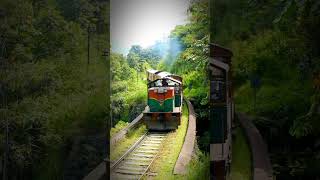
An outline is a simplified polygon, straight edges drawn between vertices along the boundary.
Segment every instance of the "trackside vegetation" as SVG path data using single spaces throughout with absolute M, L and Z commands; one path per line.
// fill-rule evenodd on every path
M 67 1 L 57 0 L 44 1 L 40 0 L 0 0 L 0 107 L 0 149 L 1 171 L 5 165 L 3 160 L 7 159 L 6 170 L 8 178 L 17 180 L 24 179 L 46 180 L 57 179 L 80 179 L 95 167 L 105 156 L 106 147 L 105 140 L 107 96 L 107 57 L 101 56 L 109 45 L 108 28 L 109 20 L 108 16 L 109 6 L 108 1 L 74 0 Z M 8 142 L 6 138 L 6 129 L 8 129 Z
M 246 138 L 242 129 L 238 127 L 239 128 L 235 129 L 233 133 L 234 133 L 232 141 L 232 159 L 230 173 L 230 179 L 233 180 L 248 180 L 252 179 L 252 168 L 251 153 L 249 145 L 247 142 Z
M 212 41 L 230 48 L 234 52 L 233 63 L 233 73 L 235 89 L 235 110 L 245 112 L 256 117 L 254 123 L 261 133 L 268 146 L 274 172 L 278 179 L 316 179 L 320 177 L 318 171 L 320 166 L 319 151 L 320 113 L 320 101 L 319 97 L 320 89 L 320 43 L 320 28 L 319 3 L 315 0 L 297 1 L 293 0 L 277 1 L 272 0 L 260 1 L 234 0 L 229 1 L 215 0 L 212 4 L 210 32 Z
M 189 16 L 189 22 L 184 25 L 179 25 L 174 28 L 171 33 L 169 39 L 179 44 L 179 51 L 170 51 L 164 56 L 158 51 L 159 43 L 144 49 L 137 45 L 132 46 L 127 56 L 120 55 L 114 53 L 112 56 L 114 60 L 113 80 L 114 106 L 117 109 L 114 113 L 114 122 L 121 120 L 129 123 L 135 116 L 130 116 L 128 112 L 133 111 L 137 114 L 143 110 L 135 108 L 141 105 L 145 106 L 146 98 L 141 95 L 146 95 L 146 83 L 144 73 L 146 69 L 150 68 L 167 71 L 183 76 L 184 94 L 192 103 L 196 112 L 197 120 L 197 140 L 198 146 L 195 155 L 189 165 L 187 174 L 183 176 L 173 175 L 173 168 L 180 152 L 186 131 L 186 127 L 187 109 L 184 104 L 183 109 L 182 126 L 175 132 L 170 132 L 168 138 L 164 143 L 159 156 L 151 167 L 150 172 L 157 173 L 156 179 L 204 179 L 209 177 L 209 138 L 208 134 L 209 130 L 207 125 L 208 121 L 208 116 L 207 112 L 209 84 L 206 69 L 208 53 L 208 47 L 210 31 L 209 27 L 210 23 L 209 14 L 209 2 L 205 0 L 203 1 L 192 1 L 188 10 Z M 237 130 L 235 134 L 237 136 L 234 143 L 235 161 L 232 165 L 232 177 L 246 179 L 250 178 L 250 161 L 250 152 L 241 131 Z M 136 91 L 129 91 L 130 87 L 135 87 Z M 138 83 L 143 89 L 133 85 Z M 245 168 L 241 169 L 241 163 L 243 163 Z M 127 74 L 122 72 L 132 72 Z
M 110 44 L 109 16 L 110 8 L 110 0 L 0 0 L 0 156 L 1 176 L 6 173 L 9 178 L 15 180 L 33 179 L 38 180 L 81 179 L 105 158 L 107 150 L 106 142 L 109 135 L 113 136 L 127 125 L 145 109 L 147 100 L 147 89 L 146 70 L 151 68 L 170 72 L 182 76 L 184 96 L 190 100 L 194 107 L 197 118 L 197 139 L 198 147 L 185 176 L 172 175 L 174 166 L 182 145 L 187 128 L 188 118 L 188 109 L 184 103 L 181 127 L 175 131 L 170 132 L 155 163 L 151 166 L 151 171 L 157 173 L 156 179 L 206 179 L 209 175 L 209 129 L 208 100 L 209 84 L 207 67 L 209 50 L 208 43 L 216 43 L 228 48 L 233 52 L 232 63 L 233 88 L 236 111 L 247 113 L 254 118 L 253 122 L 266 142 L 276 179 L 320 179 L 320 27 L 320 3 L 316 0 L 191 0 L 188 12 L 188 21 L 184 24 L 176 26 L 171 32 L 166 42 L 158 41 L 154 45 L 144 48 L 139 45 L 133 45 L 126 55 L 108 51 Z M 234 131 L 232 154 L 231 179 L 252 179 L 250 153 L 243 131 L 237 127 Z M 127 134 L 124 139 L 111 148 L 111 160 L 117 159 L 143 134 L 147 131 L 145 126 L 140 126 Z M 111 131 L 106 132 L 107 121 L 111 123 Z M 166 52 L 160 48 L 166 46 Z
M 146 126 L 145 125 L 141 125 L 135 129 L 130 130 L 123 139 L 118 142 L 113 146 L 111 147 L 110 151 L 110 155 L 111 161 L 114 161 L 118 159 L 134 144 L 140 137 L 147 132 Z M 119 127 L 118 125 L 115 126 Z M 121 122 L 120 124 L 122 124 Z
M 189 114 L 187 105 L 184 102 L 183 105 L 181 123 L 177 130 L 170 132 L 167 136 L 160 149 L 159 155 L 158 157 L 151 166 L 150 171 L 153 172 L 157 172 L 157 177 L 156 175 L 155 179 L 174 179 L 173 172 L 174 167 L 177 159 L 181 150 L 187 130 L 188 124 L 188 116 Z

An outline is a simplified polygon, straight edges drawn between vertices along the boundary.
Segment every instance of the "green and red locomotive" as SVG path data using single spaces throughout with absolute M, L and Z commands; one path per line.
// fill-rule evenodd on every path
M 167 72 L 154 70 L 147 70 L 148 88 L 148 96 L 147 107 L 144 113 L 144 120 L 146 125 L 148 129 L 153 130 L 171 130 L 176 129 L 180 124 L 181 115 L 182 111 L 182 77 Z

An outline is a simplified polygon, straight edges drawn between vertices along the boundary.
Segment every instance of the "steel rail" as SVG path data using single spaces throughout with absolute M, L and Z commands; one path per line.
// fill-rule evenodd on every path
M 146 132 L 142 137 L 138 139 L 138 141 L 129 148 L 130 149 L 126 151 L 116 162 L 112 164 L 111 169 L 112 171 L 121 161 L 122 163 L 122 160 L 130 154 L 139 144 L 144 138 L 145 140 L 146 135 L 147 137 L 148 132 Z
M 155 133 L 151 132 L 147 132 L 133 145 L 129 149 L 125 154 L 124 154 L 110 167 L 111 171 L 111 178 L 118 179 L 137 179 L 139 180 L 144 177 L 147 173 L 150 167 L 154 161 L 158 156 L 161 148 L 161 145 L 166 138 L 167 133 L 163 133 L 157 132 Z M 131 163 L 131 167 L 127 165 Z

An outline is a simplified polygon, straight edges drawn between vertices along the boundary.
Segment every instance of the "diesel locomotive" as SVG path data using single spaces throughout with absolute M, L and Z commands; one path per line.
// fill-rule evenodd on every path
M 147 71 L 147 82 L 148 94 L 147 107 L 144 112 L 144 121 L 148 129 L 153 130 L 172 130 L 176 129 L 180 124 L 182 109 L 182 102 L 183 98 L 182 89 L 182 79 L 180 76 L 172 74 L 168 72 L 160 71 L 151 69 Z

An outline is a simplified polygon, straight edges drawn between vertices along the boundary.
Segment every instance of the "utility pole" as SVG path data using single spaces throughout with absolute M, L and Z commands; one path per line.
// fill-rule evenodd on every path
M 109 115 L 108 117 L 107 115 L 106 128 L 107 132 L 106 133 L 107 137 L 106 138 L 108 141 L 110 138 L 110 130 L 112 122 L 112 118 L 111 99 L 111 79 L 112 81 L 111 74 L 111 63 L 110 61 L 111 59 L 109 55 L 109 50 L 110 49 L 106 48 L 103 53 L 103 56 L 106 57 L 106 64 L 107 62 L 106 69 L 107 70 L 106 73 L 107 79 L 106 84 L 107 82 L 107 86 L 106 90 L 107 90 L 106 94 L 107 94 L 106 98 L 106 102 L 107 106 L 106 110 Z M 110 175 L 110 143 L 111 142 L 107 141 L 107 153 L 106 151 L 107 156 L 105 160 L 106 170 L 106 180 L 109 180 L 110 178 L 109 173 Z
M 109 56 L 109 52 L 108 49 L 105 49 L 102 56 L 106 57 L 107 65 L 107 71 L 106 76 L 107 74 L 107 104 L 108 102 L 107 109 L 108 113 L 110 113 L 110 122 L 109 120 L 111 127 L 112 125 L 112 115 L 111 106 L 110 108 L 111 104 L 111 100 L 110 98 L 112 93 L 110 92 L 112 92 L 111 85 L 112 80 L 111 69 L 111 64 L 110 60 L 111 60 Z

